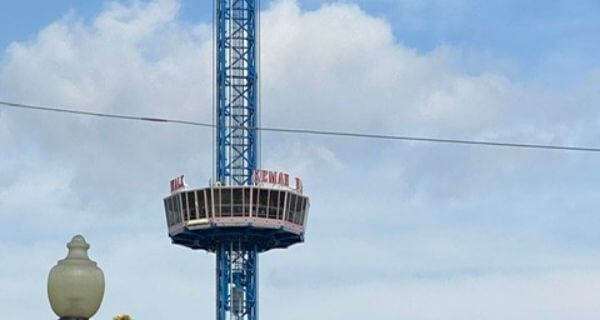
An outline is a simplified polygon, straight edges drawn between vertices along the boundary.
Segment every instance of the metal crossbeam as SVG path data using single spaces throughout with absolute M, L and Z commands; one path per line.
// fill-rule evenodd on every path
M 224 185 L 252 185 L 252 172 L 256 169 L 258 144 L 256 131 L 250 128 L 257 128 L 258 92 L 257 53 L 257 11 L 256 0 L 216 0 L 216 9 L 217 91 L 216 95 L 217 133 L 217 155 L 216 164 L 218 181 Z M 217 260 L 217 320 L 258 320 L 258 303 L 257 299 L 258 285 L 258 252 L 257 245 L 240 237 L 218 243 L 216 252 Z
M 258 309 L 257 298 L 258 260 L 258 251 L 256 245 L 241 241 L 221 242 L 217 249 L 217 319 L 220 320 L 230 319 L 234 320 L 249 319 L 258 319 L 257 314 Z
M 252 173 L 256 168 L 257 158 L 257 136 L 255 131 L 246 128 L 255 128 L 257 123 L 257 98 L 258 94 L 257 55 L 257 13 L 256 0 L 216 0 L 217 34 L 217 123 L 217 178 L 223 185 L 251 185 Z

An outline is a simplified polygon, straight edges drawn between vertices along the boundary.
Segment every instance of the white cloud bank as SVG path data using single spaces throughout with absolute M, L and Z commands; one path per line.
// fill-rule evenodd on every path
M 261 312 L 265 318 L 361 319 L 374 316 L 396 319 L 594 319 L 600 312 L 591 298 L 600 286 L 600 266 L 597 207 L 598 177 L 595 155 L 412 144 L 264 134 L 265 164 L 302 175 L 312 196 L 312 213 L 307 245 L 265 255 L 262 264 Z M 63 245 L 73 233 L 83 232 L 92 244 L 92 256 L 107 270 L 107 297 L 98 319 L 129 311 L 139 320 L 213 315 L 213 257 L 169 246 L 160 204 L 170 177 L 186 172 L 194 185 L 203 185 L 210 177 L 210 130 L 105 120 L 0 109 L 0 226 L 0 253 L 7 258 L 0 266 L 0 281 L 7 290 L 0 291 L 0 318 L 41 318 L 50 316 L 45 300 L 44 283 L 48 268 L 64 254 Z M 373 17 L 353 4 L 330 4 L 313 11 L 302 11 L 294 0 L 276 1 L 262 16 L 263 125 L 391 133 L 593 145 L 599 136 L 598 76 L 582 77 L 578 86 L 557 89 L 515 79 L 481 68 L 475 72 L 460 48 L 442 47 L 422 55 L 402 44 L 385 20 Z M 89 110 L 210 121 L 211 61 L 210 25 L 185 26 L 177 21 L 178 1 L 159 0 L 149 2 L 111 3 L 90 23 L 70 14 L 42 30 L 31 42 L 13 43 L 0 59 L 0 98 L 29 103 L 81 107 Z

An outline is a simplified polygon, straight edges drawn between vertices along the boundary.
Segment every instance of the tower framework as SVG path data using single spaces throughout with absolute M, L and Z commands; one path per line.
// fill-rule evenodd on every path
M 257 37 L 258 33 L 256 0 L 217 0 L 216 9 L 217 73 L 217 117 L 218 121 L 217 144 L 218 180 L 227 185 L 247 185 L 252 183 L 252 172 L 256 169 L 257 157 L 257 135 L 255 130 L 257 122 L 258 81 L 257 66 Z
M 294 244 L 303 242 L 310 200 L 303 193 L 302 181 L 297 177 L 294 181 L 285 173 L 257 169 L 259 140 L 256 128 L 258 120 L 258 36 L 259 32 L 257 0 L 215 0 L 215 8 L 216 103 L 215 110 L 217 126 L 216 131 L 216 181 L 208 187 L 199 189 L 187 189 L 182 176 L 171 181 L 171 194 L 164 199 L 164 203 L 169 235 L 173 243 L 193 249 L 216 253 L 216 320 L 258 320 L 258 278 L 259 254 L 274 249 L 284 249 Z

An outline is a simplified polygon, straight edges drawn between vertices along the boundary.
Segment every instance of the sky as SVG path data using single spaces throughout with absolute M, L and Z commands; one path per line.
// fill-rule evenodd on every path
M 261 255 L 260 312 L 263 319 L 347 319 L 382 318 L 414 320 L 453 319 L 597 319 L 600 312 L 600 235 L 598 154 L 382 141 L 346 138 L 267 133 L 263 135 L 263 167 L 301 176 L 312 202 L 305 244 Z M 555 1 L 548 3 L 515 1 L 421 0 L 317 1 L 274 0 L 262 2 L 261 34 L 262 70 L 262 124 L 268 126 L 597 147 L 600 136 L 600 62 L 597 58 L 600 4 L 594 1 Z M 205 187 L 211 175 L 211 132 L 201 128 L 107 120 L 0 108 L 0 284 L 0 318 L 52 318 L 45 291 L 49 268 L 66 255 L 65 244 L 76 234 L 83 234 L 91 245 L 90 255 L 103 269 L 107 279 L 105 299 L 96 319 L 111 319 L 115 314 L 128 313 L 138 320 L 214 316 L 214 256 L 169 244 L 162 205 L 171 178 L 184 173 L 190 186 Z M 186 0 L 121 1 L 25 1 L 0 2 L 0 100 L 127 114 L 211 121 L 211 3 Z

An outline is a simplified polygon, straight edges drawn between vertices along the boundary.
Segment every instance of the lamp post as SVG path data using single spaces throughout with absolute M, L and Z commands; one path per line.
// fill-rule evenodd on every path
M 57 265 L 51 269 L 48 278 L 48 295 L 51 306 L 53 310 L 60 318 L 59 320 L 89 320 L 98 310 L 103 298 L 105 286 L 104 274 L 94 261 L 89 259 L 87 252 L 90 246 L 81 235 L 77 235 L 66 245 L 69 250 L 66 258 L 58 261 Z

